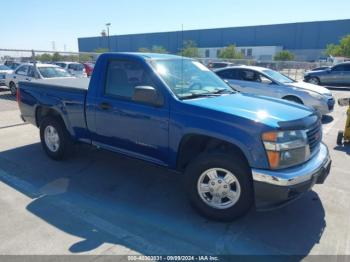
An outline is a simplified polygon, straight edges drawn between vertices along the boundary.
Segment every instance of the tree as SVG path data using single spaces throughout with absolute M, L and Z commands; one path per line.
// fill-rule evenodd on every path
M 226 59 L 243 59 L 244 57 L 244 56 L 241 52 L 237 50 L 235 45 L 232 44 L 225 48 L 221 50 L 219 54 L 219 58 Z
M 144 53 L 158 53 L 167 54 L 168 52 L 163 46 L 154 45 L 151 49 L 143 47 L 141 49 L 140 47 L 138 51 Z
M 294 59 L 294 54 L 289 51 L 285 50 L 279 52 L 274 56 L 274 60 L 277 61 L 290 61 Z
M 194 41 L 190 40 L 186 41 L 184 41 L 184 45 L 180 53 L 180 55 L 187 57 L 196 58 L 200 57 L 199 56 L 199 50 L 196 43 Z
M 159 53 L 166 54 L 169 52 L 162 46 L 155 45 L 153 46 L 152 47 L 152 53 Z
M 327 45 L 326 52 L 327 55 L 334 56 L 339 56 L 350 57 L 350 35 L 347 35 L 341 39 L 339 44 L 338 45 L 334 44 L 331 44 Z
M 55 62 L 62 60 L 62 56 L 57 52 L 55 52 L 52 56 L 52 61 Z
M 82 62 L 88 62 L 93 60 L 93 56 L 88 54 L 80 54 L 79 57 L 79 61 Z
M 142 47 L 138 49 L 139 52 L 144 53 L 149 53 L 152 51 L 150 49 L 143 47 Z
M 109 51 L 107 48 L 98 48 L 93 51 L 96 53 L 105 53 Z
M 52 60 L 52 55 L 50 54 L 45 53 L 41 55 L 37 55 L 36 57 L 36 61 L 37 60 L 41 62 L 51 62 Z

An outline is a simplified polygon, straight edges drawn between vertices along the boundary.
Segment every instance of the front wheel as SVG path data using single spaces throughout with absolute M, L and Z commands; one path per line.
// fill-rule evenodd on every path
M 46 117 L 40 125 L 40 137 L 42 146 L 47 155 L 51 158 L 55 160 L 60 160 L 64 158 L 72 149 L 72 142 L 69 134 L 67 131 L 63 122 L 53 117 Z
M 191 203 L 200 214 L 211 219 L 222 221 L 231 221 L 247 213 L 253 205 L 253 187 L 251 177 L 251 173 L 246 161 L 239 156 L 234 156 L 223 153 L 203 153 L 192 163 L 188 166 L 185 173 L 186 185 L 186 190 Z
M 315 77 L 311 77 L 308 82 L 312 84 L 319 85 L 320 85 L 320 81 L 319 78 Z

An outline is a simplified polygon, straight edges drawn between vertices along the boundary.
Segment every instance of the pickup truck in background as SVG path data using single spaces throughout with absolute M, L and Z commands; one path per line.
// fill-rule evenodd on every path
M 317 183 L 323 183 L 330 171 L 331 163 L 327 147 L 322 143 L 322 127 L 319 117 L 309 108 L 290 102 L 273 98 L 242 94 L 235 91 L 210 70 L 195 60 L 169 55 L 134 53 L 107 53 L 100 56 L 97 62 L 91 79 L 48 80 L 37 82 L 20 82 L 17 97 L 22 119 L 39 127 L 42 146 L 49 157 L 56 160 L 66 157 L 75 142 L 81 142 L 136 158 L 184 173 L 185 179 L 185 189 L 192 204 L 201 214 L 212 219 L 228 221 L 243 215 L 254 205 L 260 209 L 278 207 L 296 199 L 309 190 Z

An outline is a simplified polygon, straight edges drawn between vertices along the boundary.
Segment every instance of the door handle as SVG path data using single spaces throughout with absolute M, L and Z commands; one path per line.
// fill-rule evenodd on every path
M 109 103 L 103 102 L 99 104 L 99 108 L 102 110 L 110 110 L 112 107 Z

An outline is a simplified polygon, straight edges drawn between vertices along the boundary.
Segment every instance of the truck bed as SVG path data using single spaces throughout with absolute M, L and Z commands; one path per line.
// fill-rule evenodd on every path
M 27 86 L 31 86 L 47 88 L 62 89 L 66 91 L 87 91 L 89 86 L 90 78 L 63 78 L 61 79 L 54 79 L 36 80 L 29 82 L 22 82 L 22 86 L 24 84 Z
M 87 128 L 85 118 L 85 101 L 90 79 L 88 78 L 68 78 L 66 79 L 52 79 L 28 81 L 19 82 L 19 90 L 21 98 L 19 105 L 22 115 L 24 121 L 38 125 L 38 113 L 41 108 L 51 109 L 57 111 L 62 117 L 70 134 L 74 137 L 86 138 Z

